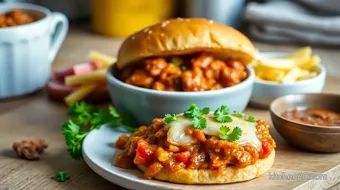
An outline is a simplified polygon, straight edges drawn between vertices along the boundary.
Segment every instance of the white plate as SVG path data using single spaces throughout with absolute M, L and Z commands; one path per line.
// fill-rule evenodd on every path
M 113 129 L 106 125 L 104 125 L 98 130 L 94 130 L 89 133 L 86 137 L 83 143 L 83 153 L 84 159 L 88 166 L 99 175 L 108 180 L 116 184 L 129 189 L 147 190 L 154 189 L 183 189 L 184 185 L 165 182 L 153 180 L 147 180 L 143 178 L 143 173 L 138 170 L 124 169 L 113 166 L 114 159 L 121 150 L 114 148 L 114 143 L 118 138 L 123 133 Z

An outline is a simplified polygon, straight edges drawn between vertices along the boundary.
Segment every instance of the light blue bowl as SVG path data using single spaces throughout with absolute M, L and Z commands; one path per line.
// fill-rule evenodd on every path
M 217 90 L 198 92 L 176 92 L 160 91 L 138 87 L 127 84 L 114 77 L 112 73 L 116 73 L 116 69 L 113 64 L 109 70 L 108 68 L 107 76 L 109 91 L 113 104 L 121 112 L 126 112 L 131 113 L 137 123 L 146 125 L 150 124 L 153 118 L 162 117 L 167 113 L 180 113 L 189 108 L 190 104 L 194 103 L 201 108 L 206 107 L 210 107 L 213 111 L 222 105 L 227 105 L 231 111 L 243 111 L 248 103 L 252 92 L 252 88 L 255 77 L 253 69 L 249 66 L 247 66 L 248 77 L 239 84 L 229 87 Z
M 252 94 L 251 99 L 251 104 L 257 107 L 265 108 L 269 108 L 270 105 L 276 98 L 287 95 L 301 93 L 318 93 L 322 91 L 325 85 L 326 71 L 325 67 L 323 65 L 319 64 L 317 69 L 318 75 L 312 78 L 291 83 L 284 84 L 275 82 L 255 80 Z M 282 56 L 287 54 L 285 53 L 262 53 L 260 57 L 269 57 Z

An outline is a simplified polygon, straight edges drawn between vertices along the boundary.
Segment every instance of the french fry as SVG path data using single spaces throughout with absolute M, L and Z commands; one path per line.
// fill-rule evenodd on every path
M 312 51 L 311 47 L 307 46 L 308 47 L 301 48 L 287 56 L 286 56 L 283 58 L 291 59 L 295 61 L 297 63 L 305 62 L 311 57 Z
M 304 69 L 309 70 L 313 68 L 317 65 L 318 65 L 320 61 L 320 57 L 316 55 L 312 56 L 311 58 L 304 62 L 302 62 L 299 64 L 297 65 L 301 68 Z
M 95 90 L 97 85 L 95 84 L 89 84 L 80 87 L 66 97 L 65 98 L 64 100 L 67 105 L 69 106 L 75 103 L 76 103 L 84 98 L 89 94 Z
M 292 82 L 299 80 L 303 80 L 308 79 L 317 76 L 319 72 L 315 70 L 320 61 L 320 57 L 316 55 L 311 56 L 312 52 L 312 47 L 305 47 L 299 49 L 293 53 L 286 56 L 266 59 L 259 59 L 256 63 L 252 63 L 256 76 L 256 80 L 267 80 L 277 82 L 287 83 Z
M 274 69 L 270 70 L 266 75 L 266 78 L 264 79 L 271 81 L 277 82 L 281 82 L 285 76 L 286 74 L 286 72 L 281 70 L 275 70 Z
M 298 67 L 296 67 L 291 70 L 289 72 L 282 80 L 282 83 L 288 83 L 296 81 L 299 77 L 301 72 L 301 69 Z
M 111 57 L 109 56 L 96 51 L 90 51 L 88 55 L 88 58 L 92 61 L 97 61 L 101 63 L 102 63 L 104 68 L 107 68 L 112 64 L 118 60 L 114 57 Z
M 81 75 L 69 76 L 65 78 L 65 85 L 69 86 L 73 86 L 81 84 L 85 84 L 94 83 L 99 81 L 103 81 L 106 80 L 106 69 L 100 69 L 102 70 L 98 70 L 85 74 Z
M 311 72 L 307 70 L 302 69 L 300 74 L 298 78 L 296 79 L 299 80 L 304 80 L 310 78 Z
M 292 59 L 274 58 L 272 59 L 263 59 L 258 62 L 258 64 L 269 69 L 289 70 L 293 68 L 296 64 L 296 62 Z

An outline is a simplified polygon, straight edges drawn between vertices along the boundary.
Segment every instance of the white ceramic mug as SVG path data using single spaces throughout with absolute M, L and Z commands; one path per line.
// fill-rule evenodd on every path
M 29 13 L 37 20 L 33 23 L 17 26 L 4 28 L 0 28 L 0 99 L 18 96 L 33 92 L 43 87 L 47 82 L 50 76 L 50 67 L 60 47 L 66 36 L 68 29 L 68 20 L 63 14 L 56 12 L 52 12 L 45 8 L 37 5 L 21 3 L 0 3 L 0 13 L 5 13 L 13 9 L 19 9 Z

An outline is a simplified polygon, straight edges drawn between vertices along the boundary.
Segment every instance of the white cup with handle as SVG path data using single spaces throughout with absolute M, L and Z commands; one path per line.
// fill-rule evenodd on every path
M 34 17 L 35 21 L 32 23 L 4 28 L 0 28 L 0 99 L 4 99 L 31 93 L 41 89 L 47 82 L 50 76 L 50 68 L 59 49 L 67 34 L 69 24 L 66 16 L 61 13 L 56 12 L 52 12 L 46 8 L 37 5 L 21 3 L 0 3 L 0 14 L 6 13 L 13 9 L 18 9 L 28 13 Z

